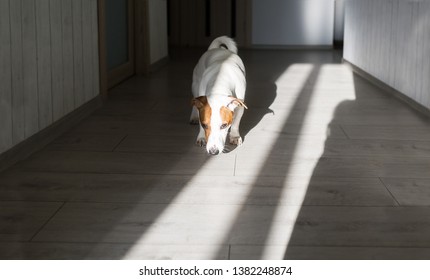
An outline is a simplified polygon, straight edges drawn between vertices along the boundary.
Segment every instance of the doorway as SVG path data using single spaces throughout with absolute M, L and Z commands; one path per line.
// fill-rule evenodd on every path
M 134 4 L 134 0 L 99 0 L 99 35 L 101 90 L 104 94 L 109 89 L 135 74 L 135 35 L 134 31 L 135 27 Z
M 208 46 L 213 39 L 219 36 L 226 35 L 234 38 L 239 46 L 249 46 L 251 41 L 251 12 L 252 2 L 247 0 L 189 0 L 183 1 L 167 0 L 168 12 L 168 29 L 169 45 L 174 46 Z

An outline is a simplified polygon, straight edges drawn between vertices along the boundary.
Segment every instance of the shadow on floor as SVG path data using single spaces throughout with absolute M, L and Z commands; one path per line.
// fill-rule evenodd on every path
M 421 135 L 408 135 L 409 122 L 421 126 L 422 117 L 402 103 L 367 82 L 354 73 L 353 77 L 355 100 L 344 101 L 337 106 L 329 127 L 341 126 L 349 139 L 343 140 L 328 138 L 325 143 L 324 151 L 317 163 L 311 176 L 307 190 L 284 255 L 286 259 L 428 259 L 430 240 L 428 234 L 430 222 L 428 209 L 416 205 L 398 204 L 399 192 L 386 182 L 394 181 L 401 182 L 403 178 L 428 177 L 426 170 L 430 165 L 428 158 L 422 158 L 411 146 L 418 148 Z M 427 118 L 423 126 L 430 124 Z

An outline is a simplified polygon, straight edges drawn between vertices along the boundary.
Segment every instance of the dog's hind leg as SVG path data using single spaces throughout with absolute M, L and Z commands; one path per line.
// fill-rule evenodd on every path
M 242 139 L 239 132 L 239 128 L 240 122 L 244 112 L 244 107 L 240 106 L 239 106 L 235 108 L 234 112 L 234 116 L 231 128 L 230 127 L 230 132 L 229 136 L 230 144 L 233 144 L 239 146 L 242 144 Z

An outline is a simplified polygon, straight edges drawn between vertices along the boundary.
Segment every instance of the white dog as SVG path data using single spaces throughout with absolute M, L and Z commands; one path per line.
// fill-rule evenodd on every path
M 245 73 L 245 69 L 242 61 L 237 54 L 237 48 L 235 42 L 230 38 L 223 36 L 214 40 L 210 45 L 208 49 L 202 56 L 194 69 L 192 87 L 193 98 L 192 103 L 193 107 L 190 120 L 191 124 L 200 124 L 200 129 L 196 143 L 201 146 L 205 146 L 208 153 L 212 155 L 216 155 L 223 151 L 227 135 L 230 128 L 229 139 L 230 143 L 238 146 L 242 144 L 242 139 L 239 133 L 239 125 L 246 105 L 244 104 L 246 84 Z

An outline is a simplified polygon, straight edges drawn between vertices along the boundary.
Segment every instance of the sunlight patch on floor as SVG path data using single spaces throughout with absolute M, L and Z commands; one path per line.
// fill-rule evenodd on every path
M 325 142 L 330 135 L 329 127 L 337 106 L 343 101 L 355 99 L 353 76 L 351 71 L 348 67 L 341 65 L 323 65 L 319 69 L 315 83 L 313 87 L 306 114 L 303 118 L 301 130 L 305 131 L 312 127 L 312 108 L 317 107 L 321 97 L 328 102 L 324 103 L 325 110 L 319 119 L 320 126 L 327 129 L 326 134 L 321 137 L 313 137 L 310 142 L 304 134 L 298 133 L 297 145 L 291 155 L 289 155 L 290 165 L 285 176 L 284 186 L 280 194 L 279 201 L 290 201 L 290 205 L 302 205 L 306 195 L 308 187 L 313 175 L 313 171 L 324 152 Z M 278 206 L 273 216 L 271 226 L 261 255 L 261 259 L 282 259 L 288 246 L 301 207 L 289 207 L 287 208 Z M 345 84 L 343 90 L 331 89 L 332 85 L 340 82 Z M 301 186 L 297 188 L 297 180 L 292 174 L 301 174 Z M 307 161 L 306 168 L 302 168 L 300 161 Z M 290 112 L 286 118 L 287 122 L 294 112 Z M 286 225 L 281 221 L 285 221 L 286 216 L 290 224 Z M 294 201 L 291 201 L 290 197 L 294 197 Z M 310 149 L 312 153 L 307 152 Z M 282 244 L 278 244 L 281 240 Z

